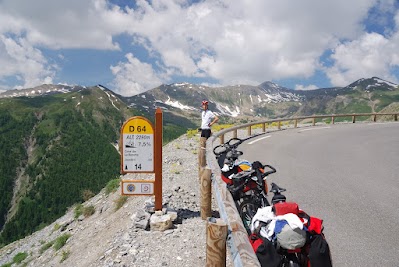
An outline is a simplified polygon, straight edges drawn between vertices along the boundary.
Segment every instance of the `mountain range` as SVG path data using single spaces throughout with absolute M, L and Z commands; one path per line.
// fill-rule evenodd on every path
M 399 112 L 399 85 L 375 77 L 358 80 L 344 87 L 326 88 L 306 91 L 292 90 L 270 82 L 265 82 L 257 86 L 239 85 L 220 87 L 210 87 L 186 83 L 163 85 L 131 97 L 124 97 L 101 85 L 89 87 L 61 85 L 46 85 L 20 90 L 11 90 L 0 94 L 0 191 L 4 192 L 0 197 L 0 246 L 10 243 L 44 227 L 65 213 L 67 209 L 76 203 L 81 203 L 91 196 L 96 194 L 111 180 L 119 176 L 120 157 L 117 150 L 121 126 L 125 120 L 133 116 L 143 116 L 153 121 L 156 107 L 162 107 L 164 124 L 163 135 L 165 143 L 200 125 L 201 100 L 207 99 L 211 110 L 219 114 L 220 122 L 237 124 L 264 119 L 285 118 L 318 114 L 362 113 L 379 112 Z
M 176 115 L 183 114 L 187 118 L 198 119 L 201 101 L 206 99 L 210 101 L 209 108 L 228 121 L 233 123 L 239 120 L 255 120 L 259 118 L 284 118 L 298 116 L 304 116 L 316 114 L 363 113 L 379 112 L 388 107 L 392 103 L 399 102 L 398 91 L 398 85 L 375 77 L 365 79 L 361 79 L 352 83 L 345 87 L 324 88 L 305 91 L 288 89 L 271 82 L 265 82 L 257 86 L 240 85 L 221 87 L 209 87 L 185 83 L 164 85 L 132 97 L 122 98 L 130 107 L 134 107 L 144 112 L 151 110 L 158 106 Z
M 271 82 L 265 82 L 257 86 L 239 85 L 220 87 L 210 87 L 186 83 L 166 84 L 131 97 L 125 97 L 117 94 L 102 85 L 95 86 L 119 99 L 130 108 L 134 108 L 143 113 L 151 113 L 156 107 L 160 107 L 169 112 L 178 116 L 186 117 L 191 114 L 193 118 L 198 117 L 198 113 L 201 109 L 200 102 L 205 99 L 210 101 L 210 109 L 227 118 L 243 118 L 266 117 L 270 118 L 300 116 L 318 114 L 354 112 L 379 112 L 390 104 L 398 101 L 397 95 L 398 85 L 394 83 L 375 77 L 365 79 L 360 79 L 344 87 L 323 88 L 312 90 L 294 90 L 283 87 Z M 11 90 L 0 94 L 0 98 L 18 97 L 22 96 L 31 97 L 43 95 L 81 91 L 85 87 L 77 86 L 55 85 L 43 85 L 33 88 L 18 90 Z

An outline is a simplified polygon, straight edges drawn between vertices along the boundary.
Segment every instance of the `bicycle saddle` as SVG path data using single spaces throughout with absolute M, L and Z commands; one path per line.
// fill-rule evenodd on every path
M 283 188 L 278 186 L 277 184 L 273 183 L 271 183 L 272 188 L 271 188 L 270 192 L 277 194 L 282 193 L 280 192 L 284 192 L 287 190 Z

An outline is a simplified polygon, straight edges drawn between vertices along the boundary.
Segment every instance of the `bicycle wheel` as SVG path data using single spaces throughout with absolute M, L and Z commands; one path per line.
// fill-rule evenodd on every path
M 300 267 L 300 265 L 298 263 L 291 261 L 288 262 L 282 265 L 284 267 Z
M 252 199 L 244 199 L 239 205 L 238 210 L 241 218 L 243 222 L 243 224 L 246 229 L 248 234 L 252 233 L 251 232 L 250 227 L 252 219 L 256 213 L 259 207 L 254 203 Z
M 281 267 L 301 267 L 301 266 L 298 262 L 291 260 L 286 259 L 284 260 L 283 261 Z

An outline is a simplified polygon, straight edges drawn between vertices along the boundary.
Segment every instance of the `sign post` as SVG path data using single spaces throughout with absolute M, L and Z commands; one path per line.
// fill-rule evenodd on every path
M 159 107 L 156 109 L 155 122 L 156 126 L 155 127 L 155 179 L 155 210 L 162 210 L 162 160 L 163 130 L 162 132 L 163 120 L 162 111 Z
M 162 134 L 163 130 L 162 113 L 161 108 L 156 108 L 155 129 L 150 121 L 144 117 L 138 116 L 132 117 L 123 124 L 121 131 L 121 174 L 132 173 L 155 173 L 155 180 L 122 180 L 121 185 L 122 195 L 155 195 L 155 210 L 162 210 Z

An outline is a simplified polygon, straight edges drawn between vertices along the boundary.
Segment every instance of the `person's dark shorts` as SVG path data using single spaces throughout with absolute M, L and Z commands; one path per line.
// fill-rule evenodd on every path
M 201 137 L 204 137 L 208 139 L 211 135 L 211 129 L 202 129 L 201 132 Z

